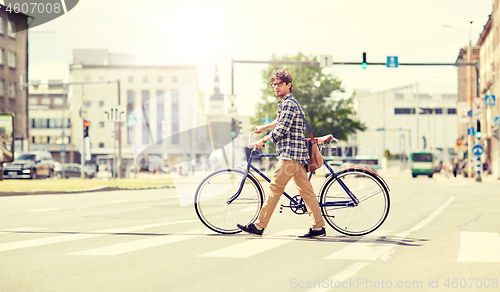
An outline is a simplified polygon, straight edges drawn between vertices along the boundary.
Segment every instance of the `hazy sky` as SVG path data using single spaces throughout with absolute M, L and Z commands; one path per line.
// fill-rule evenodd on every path
M 200 69 L 199 88 L 209 95 L 213 92 L 214 67 L 218 66 L 222 94 L 229 94 L 231 90 L 231 60 L 269 60 L 274 56 L 295 55 L 299 52 L 312 56 L 332 54 L 334 61 L 361 62 L 362 51 L 367 53 L 368 62 L 385 62 L 387 56 L 398 56 L 400 62 L 455 62 L 460 48 L 468 44 L 470 28 L 474 45 L 492 10 L 492 0 L 430 0 L 412 1 L 390 0 L 347 0 L 280 1 L 258 0 L 249 1 L 221 0 L 145 0 L 139 1 L 117 0 L 81 0 L 79 4 L 67 14 L 31 30 L 29 35 L 30 79 L 67 79 L 72 49 L 108 49 L 109 53 L 136 54 L 139 65 L 198 65 Z M 364 70 L 359 66 L 336 66 L 322 70 L 341 79 L 346 90 L 368 89 L 373 92 L 418 82 L 422 83 L 420 92 L 456 93 L 458 70 L 454 67 L 401 67 L 393 70 L 382 66 L 370 66 Z M 254 114 L 254 104 L 260 100 L 263 86 L 261 74 L 266 65 L 235 64 L 235 92 L 238 96 L 235 103 L 240 114 Z M 445 23 L 458 29 L 444 27 Z

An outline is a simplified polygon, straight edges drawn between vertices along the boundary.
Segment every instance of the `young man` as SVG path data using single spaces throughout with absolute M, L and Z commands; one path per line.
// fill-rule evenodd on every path
M 278 112 L 277 119 L 270 124 L 263 126 L 256 126 L 254 133 L 260 133 L 266 129 L 275 128 L 271 133 L 256 142 L 256 148 L 263 148 L 269 140 L 276 144 L 276 151 L 279 159 L 270 186 L 270 194 L 264 203 L 259 215 L 255 223 L 250 223 L 244 226 L 237 223 L 238 228 L 248 233 L 256 235 L 262 235 L 281 196 L 289 180 L 293 178 L 300 195 L 304 199 L 312 226 L 307 233 L 299 237 L 309 237 L 322 236 L 326 235 L 324 223 L 317 199 L 311 184 L 308 178 L 304 165 L 309 163 L 309 156 L 305 141 L 305 123 L 303 117 L 303 111 L 291 94 L 292 90 L 292 77 L 289 72 L 282 70 L 275 70 L 269 78 L 269 81 L 274 89 L 276 95 L 279 99 L 278 104 Z

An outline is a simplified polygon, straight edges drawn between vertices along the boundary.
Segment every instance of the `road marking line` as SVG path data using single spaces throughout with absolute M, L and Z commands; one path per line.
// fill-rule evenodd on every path
M 234 258 L 247 258 L 293 241 L 299 238 L 269 238 L 265 236 L 264 237 L 252 239 L 239 244 L 234 245 L 211 252 L 200 255 L 197 257 L 211 257 Z M 272 234 L 269 236 L 278 235 L 299 235 L 304 230 L 291 229 Z
M 324 258 L 327 259 L 338 259 L 361 260 L 368 260 L 375 261 L 391 250 L 395 244 L 388 244 L 366 243 L 354 243 Z
M 356 241 L 344 248 L 324 258 L 327 259 L 339 259 L 362 260 L 368 260 L 375 261 L 380 258 L 389 253 L 395 244 L 393 243 L 388 244 L 386 243 L 375 243 L 371 242 L 369 243 Z M 384 236 L 390 234 L 391 230 L 378 230 L 374 232 L 376 234 L 370 234 L 369 238 L 374 238 Z
M 60 210 L 57 208 L 47 208 L 43 209 L 40 209 L 28 210 L 28 212 L 44 212 L 49 211 Z
M 111 233 L 127 233 L 145 229 L 168 225 L 170 225 L 198 221 L 196 220 L 180 220 L 182 221 L 167 222 L 144 225 L 137 226 L 133 227 L 119 228 L 115 228 L 97 231 L 91 231 L 86 233 L 76 234 L 70 234 L 64 235 L 45 238 L 27 240 L 5 243 L 0 244 L 0 252 L 5 251 L 38 246 L 71 241 L 98 237 L 108 235 Z
M 72 253 L 68 253 L 67 255 L 84 255 L 107 256 L 112 256 L 140 250 L 158 246 L 177 242 L 196 238 L 208 234 L 208 230 L 204 229 L 202 230 L 195 230 L 183 233 L 188 233 L 186 234 L 180 234 L 159 236 L 130 242 L 112 245 L 104 247 L 86 250 Z
M 420 230 L 423 227 L 429 223 L 437 217 L 446 207 L 452 203 L 455 198 L 456 197 L 450 197 L 446 202 L 437 209 L 425 219 L 423 220 L 418 224 L 409 230 L 411 231 L 411 232 Z
M 351 278 L 356 275 L 359 271 L 369 265 L 371 264 L 369 263 L 361 262 L 357 262 L 341 272 L 329 278 L 329 284 L 333 283 L 333 285 L 328 285 L 328 287 L 314 288 L 307 291 L 311 291 L 317 292 L 321 291 L 325 291 L 329 290 L 333 288 L 337 288 L 336 283 L 345 281 L 347 279 Z
M 498 233 L 486 232 L 473 232 L 461 231 L 461 244 L 459 254 L 457 261 L 460 262 L 471 262 L 494 263 L 500 263 L 500 236 Z

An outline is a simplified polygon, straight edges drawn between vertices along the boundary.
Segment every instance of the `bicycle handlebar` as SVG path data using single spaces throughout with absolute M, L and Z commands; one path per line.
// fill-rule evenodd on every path
M 329 147 L 332 148 L 336 148 L 338 144 L 338 139 L 332 136 L 332 138 L 329 143 Z M 253 131 L 249 136 L 248 148 L 253 148 L 255 151 L 256 145 L 256 143 L 252 143 L 251 140 L 251 138 L 254 133 Z M 332 143 L 335 142 L 335 145 L 332 146 Z

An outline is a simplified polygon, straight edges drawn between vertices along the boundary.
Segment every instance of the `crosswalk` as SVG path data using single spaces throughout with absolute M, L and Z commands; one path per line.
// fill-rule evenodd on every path
M 203 258 L 223 258 L 246 259 L 287 246 L 295 250 L 297 242 L 311 242 L 311 240 L 303 240 L 296 237 L 304 230 L 288 229 L 261 237 L 239 236 L 210 236 L 215 234 L 207 229 L 197 229 L 171 234 L 151 234 L 131 241 L 129 237 L 121 242 L 110 243 L 109 237 L 115 234 L 126 234 L 171 225 L 194 222 L 192 220 L 183 220 L 100 230 L 95 231 L 54 235 L 40 227 L 23 227 L 7 229 L 0 229 L 0 253 L 16 250 L 59 244 L 68 244 L 82 240 L 94 240 L 96 244 L 102 244 L 102 246 L 63 253 L 67 256 L 100 256 L 104 257 L 117 256 L 172 244 L 186 242 L 204 237 L 217 243 L 213 245 L 213 250 L 199 254 L 193 254 L 193 256 Z M 398 245 L 408 235 L 409 231 L 396 233 L 388 230 L 379 230 L 368 236 L 347 239 L 343 236 L 329 236 L 316 240 L 331 243 L 328 248 L 324 250 L 323 260 L 347 260 L 367 262 L 390 260 Z M 460 249 L 456 256 L 456 262 L 485 263 L 500 263 L 500 234 L 492 232 L 481 232 L 461 231 L 458 239 L 460 243 Z M 17 233 L 16 238 L 28 234 L 47 234 L 41 238 L 35 238 L 6 242 L 7 235 Z M 107 236 L 108 240 L 99 239 Z

